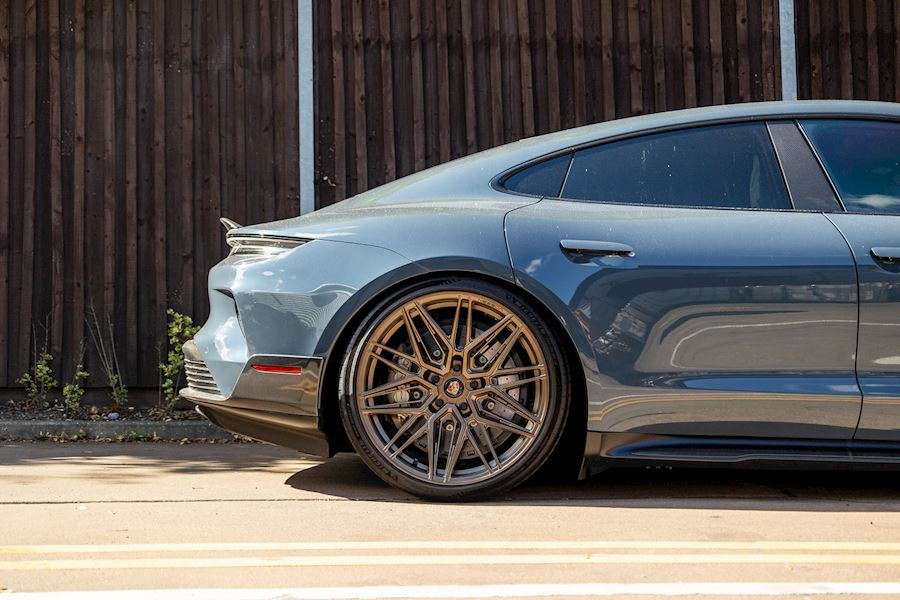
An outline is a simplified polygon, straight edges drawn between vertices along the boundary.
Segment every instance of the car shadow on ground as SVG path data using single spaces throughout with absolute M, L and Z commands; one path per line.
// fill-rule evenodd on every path
M 529 483 L 487 502 L 507 504 L 553 504 L 632 507 L 761 510 L 814 510 L 840 512 L 875 511 L 900 512 L 900 473 L 891 471 L 721 469 L 717 468 L 635 468 L 610 469 L 580 481 L 566 482 L 541 481 Z M 388 485 L 370 471 L 356 454 L 339 454 L 333 458 L 300 470 L 287 479 L 286 484 L 296 489 L 352 500 L 406 502 L 421 501 Z

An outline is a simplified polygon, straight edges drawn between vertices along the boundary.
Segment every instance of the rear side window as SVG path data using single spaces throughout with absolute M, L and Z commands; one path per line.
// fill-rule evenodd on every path
M 510 191 L 528 195 L 558 197 L 571 159 L 571 153 L 544 161 L 521 170 L 507 177 L 503 182 L 503 187 Z
M 562 195 L 566 198 L 603 202 L 698 207 L 758 209 L 790 209 L 791 205 L 765 124 L 756 122 L 703 127 L 650 135 L 604 144 L 576 152 Z
M 816 150 L 826 170 L 834 183 L 847 211 L 857 213 L 900 213 L 900 123 L 856 120 L 805 120 L 800 123 Z

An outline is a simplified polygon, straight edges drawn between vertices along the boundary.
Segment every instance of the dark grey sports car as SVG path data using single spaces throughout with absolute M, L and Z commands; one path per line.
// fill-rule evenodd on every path
M 429 499 L 464 499 L 499 492 L 521 483 L 541 468 L 590 470 L 615 460 L 724 463 L 808 461 L 884 465 L 900 463 L 900 104 L 849 102 L 757 103 L 698 109 L 614 121 L 516 142 L 424 171 L 306 216 L 244 228 L 225 220 L 231 253 L 209 273 L 210 319 L 185 350 L 189 386 L 181 394 L 221 427 L 259 439 L 325 456 L 352 446 L 380 477 L 405 490 Z

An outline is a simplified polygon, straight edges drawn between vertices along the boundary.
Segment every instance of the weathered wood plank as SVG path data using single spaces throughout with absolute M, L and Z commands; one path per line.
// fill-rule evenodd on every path
M 391 58 L 392 46 L 390 12 L 387 0 L 378 0 L 378 36 L 382 91 L 383 157 L 383 177 L 386 182 L 393 181 L 396 177 L 395 127 L 394 116 L 393 71 Z
M 643 66 L 641 57 L 643 41 L 640 34 L 640 9 L 638 0 L 628 0 L 627 9 L 628 65 L 628 72 L 630 99 L 630 112 L 634 115 L 644 114 L 645 110 L 643 102 L 642 70 Z
M 64 288 L 63 261 L 64 251 L 63 208 L 61 190 L 61 157 L 60 54 L 60 13 L 59 0 L 48 0 L 48 39 L 49 45 L 48 60 L 50 121 L 49 126 L 50 175 L 48 184 L 50 199 L 51 263 L 50 345 L 51 353 L 55 356 L 61 356 L 63 341 L 64 317 Z M 61 373 L 59 362 L 55 368 Z
M 710 49 L 712 69 L 712 95 L 714 104 L 721 104 L 725 102 L 724 61 L 723 55 L 722 32 L 722 22 L 721 5 L 720 0 L 709 0 L 709 23 Z
M 865 6 L 866 22 L 867 74 L 866 75 L 868 100 L 876 100 L 880 98 L 880 88 L 879 75 L 880 65 L 878 51 L 878 41 L 877 28 L 878 24 L 876 0 L 866 0 Z
M 517 14 L 519 38 L 519 58 L 521 74 L 522 114 L 523 129 L 522 133 L 524 137 L 532 137 L 535 133 L 534 98 L 531 47 L 530 22 L 527 3 L 521 0 L 517 5 Z M 583 56 L 583 47 L 581 56 L 576 51 L 576 79 L 575 83 L 576 93 L 579 88 L 579 80 L 577 79 L 579 71 L 578 62 Z M 582 97 L 584 83 L 583 64 L 582 60 L 581 79 Z M 576 5 L 580 7 L 580 2 L 576 1 L 573 5 L 573 11 Z
M 19 296 L 18 319 L 23 326 L 20 332 L 18 343 L 20 347 L 30 348 L 33 336 L 32 332 L 37 323 L 44 324 L 43 315 L 33 315 L 34 253 L 35 245 L 34 234 L 36 227 L 35 212 L 38 201 L 35 184 L 37 143 L 35 127 L 36 111 L 36 77 L 37 73 L 36 20 L 36 12 L 35 0 L 26 0 L 24 7 L 24 34 L 26 42 L 24 56 L 24 80 L 23 141 L 22 152 L 24 157 L 22 209 L 21 265 L 21 272 Z M 29 363 L 28 353 L 20 363 L 23 372 Z
M 11 137 L 9 116 L 10 80 L 10 4 L 6 3 L 0 10 L 0 386 L 9 386 L 16 376 L 9 377 L 8 364 L 10 352 L 9 341 L 10 249 L 10 151 Z

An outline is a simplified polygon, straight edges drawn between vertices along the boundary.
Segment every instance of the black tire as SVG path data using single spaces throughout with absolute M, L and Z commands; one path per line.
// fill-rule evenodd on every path
M 552 454 L 564 430 L 570 407 L 569 367 L 550 327 L 540 315 L 519 295 L 505 288 L 482 280 L 469 278 L 449 278 L 440 280 L 421 282 L 400 291 L 376 306 L 355 331 L 342 358 L 339 391 L 340 412 L 347 435 L 359 455 L 372 471 L 389 484 L 425 499 L 437 501 L 468 501 L 502 493 L 522 483 L 534 474 Z M 546 365 L 546 380 L 549 391 L 549 402 L 545 402 L 545 415 L 525 450 L 506 466 L 501 467 L 500 458 L 496 462 L 499 473 L 490 472 L 484 480 L 463 484 L 431 483 L 411 475 L 392 462 L 366 428 L 357 397 L 356 382 L 364 347 L 377 327 L 403 306 L 412 301 L 438 292 L 467 293 L 489 299 L 505 308 L 532 332 L 529 340 L 538 342 Z M 460 436 L 462 448 L 467 442 L 465 436 L 473 431 L 461 421 L 458 429 L 465 429 L 465 433 L 451 434 Z M 452 477 L 456 467 L 446 463 L 445 473 Z M 469 437 L 470 455 L 479 441 Z M 490 442 L 491 438 L 486 428 L 481 427 Z M 444 427 L 439 420 L 438 429 Z

